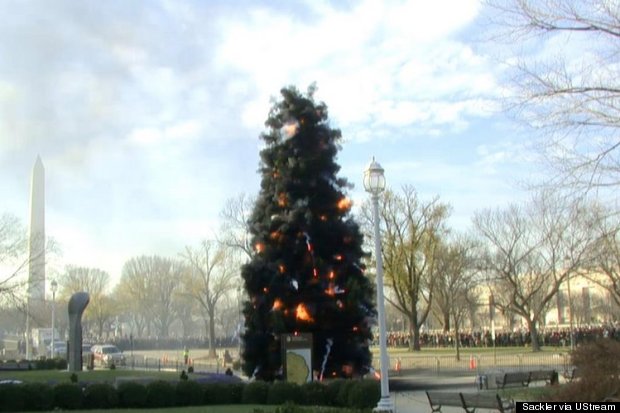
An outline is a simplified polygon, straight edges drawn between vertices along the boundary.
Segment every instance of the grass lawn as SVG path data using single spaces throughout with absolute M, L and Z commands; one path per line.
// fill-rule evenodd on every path
M 150 377 L 158 379 L 169 380 L 178 379 L 180 374 L 176 372 L 142 371 L 138 370 L 127 370 L 121 369 L 109 370 L 103 370 L 83 371 L 77 373 L 78 381 L 95 382 L 113 382 L 118 377 Z M 12 379 L 13 380 L 20 380 L 24 382 L 69 382 L 71 373 L 67 371 L 55 370 L 31 370 L 29 371 L 0 371 L 0 380 Z
M 544 397 L 548 395 L 552 394 L 560 389 L 562 385 L 557 386 L 543 386 L 521 387 L 508 388 L 499 390 L 499 393 L 502 398 L 510 399 L 514 399 L 516 401 L 540 401 Z
M 396 356 L 411 356 L 409 357 L 422 356 L 449 355 L 455 355 L 457 351 L 453 348 L 422 348 L 422 350 L 417 352 L 411 352 L 406 348 L 401 347 L 397 348 L 388 348 L 388 354 Z M 509 355 L 516 354 L 533 353 L 530 347 L 496 347 L 495 352 L 499 355 Z M 460 348 L 460 354 L 464 355 L 493 354 L 495 350 L 491 347 L 466 347 L 464 348 Z M 547 346 L 542 348 L 541 353 L 553 354 L 562 353 L 568 353 L 571 349 L 567 347 L 555 347 Z M 372 347 L 371 350 L 374 354 L 379 355 L 379 347 Z

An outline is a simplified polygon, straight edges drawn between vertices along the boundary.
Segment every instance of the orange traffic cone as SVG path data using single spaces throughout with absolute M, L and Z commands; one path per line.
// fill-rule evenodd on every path
M 472 355 L 470 355 L 469 365 L 469 369 L 471 370 L 475 370 L 476 368 L 476 358 Z

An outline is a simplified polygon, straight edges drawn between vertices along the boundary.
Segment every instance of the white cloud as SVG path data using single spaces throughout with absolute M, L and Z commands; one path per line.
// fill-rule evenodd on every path
M 467 126 L 463 117 L 480 115 L 480 111 L 468 110 L 467 105 L 449 104 L 464 98 L 470 99 L 494 93 L 494 82 L 489 65 L 468 46 L 446 38 L 473 19 L 479 6 L 477 1 L 438 3 L 364 1 L 345 13 L 322 2 L 312 8 L 317 16 L 306 21 L 274 10 L 259 9 L 249 13 L 249 20 L 226 21 L 222 41 L 216 54 L 220 71 L 231 70 L 249 75 L 248 81 L 256 85 L 258 93 L 255 99 L 245 104 L 242 119 L 248 128 L 260 127 L 268 109 L 268 97 L 282 86 L 290 83 L 302 85 L 317 80 L 319 87 L 318 96 L 329 103 L 332 116 L 341 126 L 372 120 L 389 126 L 402 126 L 434 119 L 434 124 L 445 124 L 449 128 Z M 432 98 L 444 113 L 436 115 L 429 113 Z M 459 110 L 449 115 L 448 110 Z M 452 12 L 445 13 L 448 6 Z

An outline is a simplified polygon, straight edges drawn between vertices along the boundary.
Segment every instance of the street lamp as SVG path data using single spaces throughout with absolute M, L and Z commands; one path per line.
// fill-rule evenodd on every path
M 384 169 L 373 158 L 364 173 L 364 177 L 363 182 L 365 190 L 371 194 L 373 209 L 374 233 L 376 266 L 377 302 L 379 330 L 380 357 L 381 371 L 380 379 L 381 381 L 381 397 L 377 405 L 374 410 L 376 412 L 394 412 L 394 406 L 389 394 L 389 376 L 388 372 L 389 368 L 389 363 L 386 344 L 386 326 L 383 287 L 383 271 L 380 236 L 379 225 L 379 214 L 378 203 L 380 193 L 384 191 L 385 185 Z
M 52 308 L 51 337 L 51 344 L 50 357 L 54 359 L 55 351 L 54 345 L 55 339 L 55 297 L 58 285 L 56 281 L 57 280 L 52 280 L 51 284 L 52 300 Z
M 237 309 L 238 315 L 237 320 L 238 324 L 237 325 L 238 345 L 238 349 L 239 359 L 241 359 L 241 315 L 242 311 L 241 304 L 241 285 L 237 286 Z

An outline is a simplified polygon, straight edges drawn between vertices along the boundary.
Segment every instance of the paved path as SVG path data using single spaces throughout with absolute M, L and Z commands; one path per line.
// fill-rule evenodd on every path
M 409 375 L 405 377 L 396 377 L 391 380 L 394 391 L 390 393 L 394 402 L 397 413 L 427 413 L 431 412 L 428 400 L 425 391 L 429 390 L 473 392 L 477 391 L 474 374 L 470 375 L 443 375 L 421 373 Z M 453 407 L 442 407 L 442 413 L 463 413 L 464 409 Z M 477 411 L 484 412 L 483 408 Z

